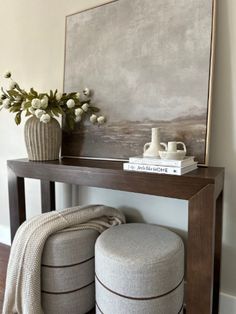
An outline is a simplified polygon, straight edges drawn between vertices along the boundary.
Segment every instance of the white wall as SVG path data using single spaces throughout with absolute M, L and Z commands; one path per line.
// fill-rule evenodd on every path
M 43 1 L 37 0 L 32 1 L 28 0 L 12 0 L 8 1 L 0 0 L 0 36 L 1 40 L 0 57 L 0 86 L 7 83 L 2 77 L 6 70 L 11 70 L 15 78 L 23 88 L 27 89 L 33 86 L 38 90 L 46 91 L 57 88 L 62 90 L 63 84 L 64 50 L 65 18 L 66 15 L 76 12 L 89 6 L 94 6 L 102 2 L 94 0 L 80 1 L 73 0 L 61 1 L 58 7 L 58 1 L 54 0 Z M 0 215 L 0 225 L 9 226 L 8 203 L 7 177 L 6 160 L 10 159 L 26 157 L 26 152 L 24 143 L 23 124 L 17 127 L 14 122 L 14 116 L 3 110 L 0 113 L 0 202 L 1 206 Z M 28 206 L 27 216 L 29 217 L 36 213 L 40 213 L 39 182 L 32 180 L 26 180 L 26 193 L 27 197 L 26 201 Z M 66 185 L 57 184 L 57 190 L 66 189 L 66 193 L 57 193 L 57 200 L 58 208 L 68 207 L 71 203 L 69 197 L 71 193 Z M 5 231 L 0 233 L 5 235 Z
M 0 36 L 1 40 L 0 57 L 0 75 L 8 69 L 12 71 L 16 80 L 26 89 L 33 86 L 37 89 L 44 90 L 62 88 L 64 53 L 64 24 L 65 16 L 85 8 L 109 1 L 87 0 L 69 0 L 65 1 L 47 0 L 20 0 L 0 0 Z M 219 0 L 218 4 L 216 74 L 213 111 L 210 165 L 226 166 L 224 214 L 222 274 L 221 290 L 236 297 L 236 227 L 236 194 L 234 190 L 236 183 L 235 159 L 236 155 L 236 123 L 236 108 L 235 103 L 236 95 L 236 0 Z M 184 235 L 187 229 L 187 203 L 183 201 L 147 196 L 130 193 L 87 188 L 82 188 L 79 194 L 80 202 L 101 202 L 121 208 L 126 212 L 131 220 L 138 220 L 158 223 L 172 227 Z M 0 111 L 0 225 L 9 226 L 7 184 L 6 160 L 26 156 L 23 135 L 23 125 L 16 127 L 13 118 L 8 112 Z M 38 182 L 31 180 L 26 185 L 27 193 L 28 217 L 40 211 Z M 59 208 L 70 204 L 70 188 L 58 199 Z M 61 185 L 60 190 L 65 189 Z
M 235 166 L 236 148 L 236 69 L 236 0 L 218 0 L 218 16 L 216 62 L 215 76 L 213 118 L 212 129 L 211 152 L 211 165 L 222 166 L 226 167 L 224 206 L 223 246 L 222 271 L 222 289 L 227 293 L 236 295 L 236 203 L 236 195 L 235 191 L 236 185 L 236 170 Z

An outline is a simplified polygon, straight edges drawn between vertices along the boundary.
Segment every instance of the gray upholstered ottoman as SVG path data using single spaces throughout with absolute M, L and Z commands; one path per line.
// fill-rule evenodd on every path
M 86 313 L 95 306 L 94 267 L 94 245 L 99 234 L 96 230 L 85 229 L 87 230 L 67 231 L 58 233 L 51 236 L 47 241 L 43 252 L 42 261 L 42 274 L 41 278 L 42 290 L 42 306 L 45 314 L 82 314 Z
M 184 281 L 184 247 L 181 238 L 174 233 L 164 228 L 154 225 L 133 223 L 114 227 L 104 232 L 97 240 L 95 247 L 96 298 L 96 314 L 111 314 L 175 314 L 182 313 L 183 309 Z

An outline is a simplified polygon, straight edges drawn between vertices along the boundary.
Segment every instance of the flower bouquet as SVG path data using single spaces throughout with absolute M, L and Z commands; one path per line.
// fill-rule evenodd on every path
M 96 115 L 101 110 L 92 104 L 92 94 L 88 87 L 81 92 L 61 93 L 56 90 L 53 92 L 51 89 L 49 93 L 39 93 L 32 87 L 28 92 L 21 88 L 18 83 L 13 80 L 10 72 L 7 72 L 4 77 L 9 80 L 9 85 L 7 89 L 1 87 L 0 104 L 0 109 L 6 109 L 15 114 L 15 121 L 18 126 L 21 122 L 23 112 L 28 118 L 25 124 L 25 139 L 28 155 L 30 160 L 54 160 L 59 158 L 59 152 L 61 144 L 61 130 L 60 125 L 55 118 L 62 116 L 65 122 L 65 126 L 67 130 L 72 130 L 75 126 L 75 124 L 84 120 L 87 119 L 94 124 L 103 124 L 105 121 L 105 117 Z
M 4 77 L 9 80 L 9 86 L 7 90 L 1 87 L 0 104 L 0 110 L 4 108 L 15 114 L 15 121 L 17 125 L 21 123 L 21 117 L 24 111 L 26 116 L 34 116 L 39 119 L 43 123 L 47 123 L 54 117 L 58 117 L 61 115 L 65 117 L 66 126 L 70 129 L 74 128 L 76 122 L 80 122 L 84 119 L 89 117 L 91 123 L 103 124 L 105 121 L 105 116 L 98 116 L 94 114 L 100 111 L 98 108 L 91 104 L 91 93 L 89 89 L 85 88 L 82 93 L 77 92 L 65 93 L 61 93 L 56 90 L 54 92 L 50 89 L 50 93 L 39 93 L 32 88 L 28 92 L 21 88 L 18 83 L 13 80 L 11 76 L 11 72 L 6 72 Z

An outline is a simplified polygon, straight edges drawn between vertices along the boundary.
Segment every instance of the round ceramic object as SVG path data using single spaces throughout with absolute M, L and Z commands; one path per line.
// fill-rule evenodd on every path
M 96 299 L 96 303 L 97 313 L 130 314 L 141 314 L 146 313 L 151 314 L 164 313 L 173 314 L 182 313 L 183 308 L 184 280 L 184 246 L 180 237 L 174 233 L 164 228 L 155 225 L 143 224 L 127 224 L 111 228 L 104 232 L 98 239 L 95 246 Z
M 159 152 L 160 157 L 161 159 L 172 160 L 183 160 L 186 154 L 186 151 L 182 150 L 177 150 L 176 152 L 160 151 Z
M 44 248 L 42 259 L 42 265 L 41 269 L 42 273 L 41 277 L 42 297 L 42 306 L 45 314 L 53 314 L 51 313 L 63 314 L 67 313 L 74 314 L 83 314 L 88 312 L 95 306 L 94 273 L 94 248 L 95 242 L 99 234 L 97 231 L 90 229 L 85 229 L 87 230 L 67 231 L 57 233 L 49 237 Z

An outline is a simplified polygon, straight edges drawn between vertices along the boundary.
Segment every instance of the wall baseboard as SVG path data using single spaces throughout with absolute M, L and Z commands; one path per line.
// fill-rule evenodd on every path
M 9 245 L 11 244 L 10 229 L 10 228 L 6 226 L 0 225 L 0 243 L 7 244 L 5 245 Z
M 220 314 L 231 314 L 236 313 L 236 296 L 233 296 L 225 293 L 221 293 L 220 296 Z M 0 225 L 0 243 L 7 244 L 5 245 L 10 245 L 11 243 L 10 232 L 10 228 L 6 226 Z

